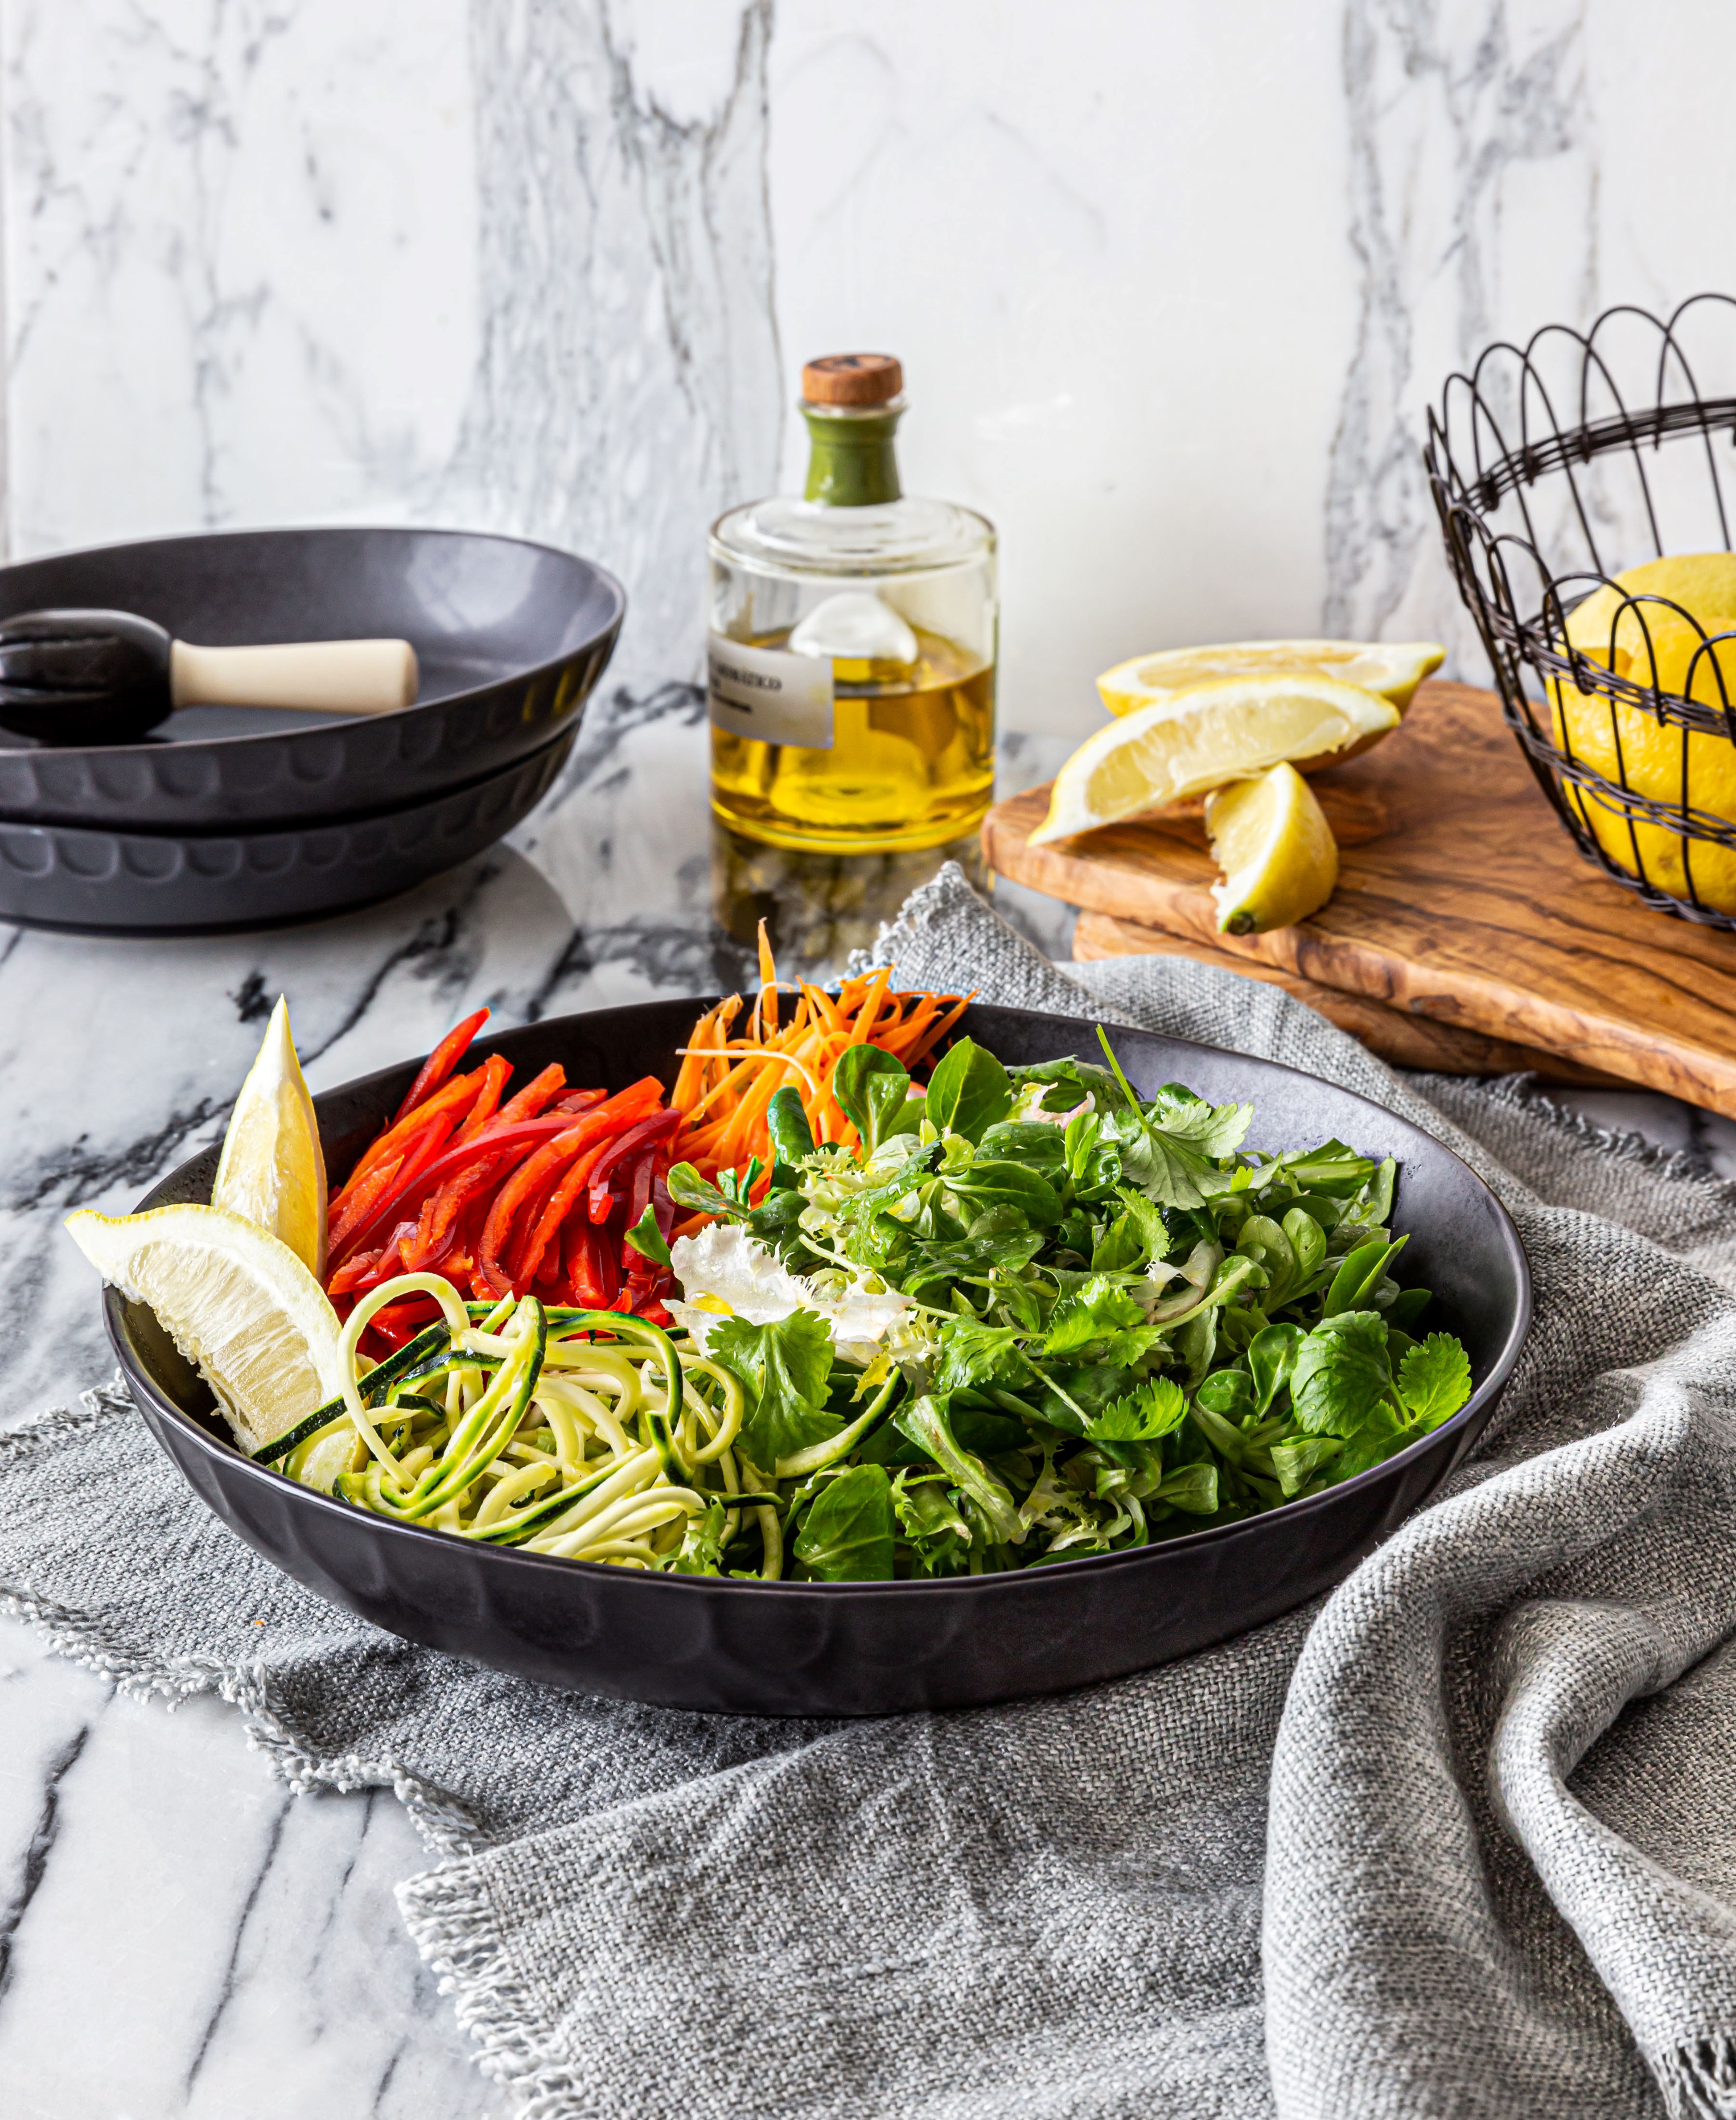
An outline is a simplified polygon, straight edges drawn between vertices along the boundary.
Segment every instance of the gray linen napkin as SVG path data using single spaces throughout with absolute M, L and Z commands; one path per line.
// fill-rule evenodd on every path
M 1687 1164 L 1592 1132 L 1514 1084 L 1399 1077 L 1281 992 L 1180 959 L 1070 967 L 1104 1015 L 1310 1068 L 1390 1106 L 1449 1142 L 1496 1187 L 1517 1220 L 1536 1275 L 1537 1325 L 1488 1438 L 1443 1500 L 1411 1521 L 1330 1599 L 1190 1660 L 1083 1694 L 973 1713 L 832 1725 L 694 1717 L 559 1696 L 400 1643 L 325 1606 L 242 1550 L 181 1485 L 112 1387 L 0 1439 L 0 1584 L 61 1648 L 146 1694 L 220 1693 L 294 1788 L 392 1786 L 449 1862 L 399 1888 L 406 1920 L 497 2073 L 539 2120 L 682 2111 L 697 2120 L 1000 2120 L 1000 2116 L 1555 2116 L 1736 2115 L 1736 1662 L 1723 1648 L 1736 1623 L 1736 1240 L 1730 1191 Z M 1080 988 L 1012 935 L 952 869 L 913 899 L 880 949 L 911 985 L 970 985 L 1012 1004 L 1092 1013 Z

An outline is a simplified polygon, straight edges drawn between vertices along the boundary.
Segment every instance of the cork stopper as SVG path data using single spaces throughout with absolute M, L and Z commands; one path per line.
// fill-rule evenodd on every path
M 888 403 L 901 393 L 903 388 L 902 368 L 897 358 L 883 354 L 855 353 L 824 356 L 806 364 L 802 371 L 802 395 L 808 404 L 866 407 Z

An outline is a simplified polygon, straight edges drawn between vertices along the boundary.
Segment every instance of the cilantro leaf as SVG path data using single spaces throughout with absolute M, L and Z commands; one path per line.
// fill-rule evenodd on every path
M 1459 1411 L 1471 1396 L 1472 1377 L 1466 1352 L 1455 1337 L 1434 1332 L 1406 1352 L 1399 1364 L 1396 1382 L 1397 1393 L 1413 1421 L 1426 1430 L 1437 1427 Z
M 1291 1379 L 1292 1400 L 1297 1423 L 1306 1434 L 1348 1436 L 1362 1425 L 1381 1399 L 1391 1380 L 1385 1323 L 1376 1312 L 1345 1311 L 1322 1319 L 1298 1347 Z
M 1229 1155 L 1240 1148 L 1255 1113 L 1251 1103 L 1232 1104 L 1215 1107 L 1183 1085 L 1170 1083 L 1159 1089 L 1148 1109 L 1148 1119 L 1172 1142 L 1184 1146 L 1195 1154 L 1214 1159 Z
M 1146 1265 L 1163 1259 L 1172 1246 L 1173 1239 L 1161 1210 L 1142 1193 L 1130 1187 L 1119 1187 L 1116 1188 L 1144 1250 Z
M 959 1390 L 992 1388 L 1016 1389 L 1035 1380 L 1035 1373 L 1019 1346 L 1012 1327 L 985 1325 L 972 1318 L 959 1317 L 948 1319 L 940 1328 L 941 1361 L 935 1388 L 945 1394 Z
M 778 1462 L 833 1435 L 846 1424 L 825 1405 L 833 1357 L 831 1334 L 827 1321 L 817 1313 L 801 1309 L 782 1319 L 759 1327 L 731 1316 L 711 1328 L 707 1352 L 732 1370 L 747 1388 L 751 1408 L 741 1430 L 741 1446 L 754 1466 L 772 1473 Z
M 1186 1410 L 1186 1401 L 1179 1387 L 1170 1378 L 1155 1377 L 1110 1402 L 1086 1425 L 1086 1435 L 1095 1442 L 1151 1442 L 1177 1428 Z
M 1103 1275 L 1093 1276 L 1056 1307 L 1044 1342 L 1044 1353 L 1051 1356 L 1075 1355 L 1093 1342 L 1145 1325 L 1145 1313 L 1137 1299 Z

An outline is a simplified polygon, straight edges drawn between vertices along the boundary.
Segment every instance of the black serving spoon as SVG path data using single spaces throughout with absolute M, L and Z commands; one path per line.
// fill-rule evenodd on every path
M 172 639 L 165 629 L 137 615 L 113 610 L 59 608 L 0 620 L 0 727 L 57 746 L 72 747 L 135 741 L 179 708 L 202 704 L 309 709 L 350 716 L 387 712 L 411 704 L 416 695 L 420 676 L 415 652 L 404 639 L 357 639 L 223 648 L 202 647 Z

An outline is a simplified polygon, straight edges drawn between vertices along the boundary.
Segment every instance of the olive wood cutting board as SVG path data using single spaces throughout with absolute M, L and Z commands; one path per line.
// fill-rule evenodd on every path
M 1165 951 L 1225 964 L 1295 992 L 1398 1064 L 1482 1074 L 1529 1067 L 1556 1080 L 1637 1083 L 1736 1118 L 1736 936 L 1655 913 L 1583 861 L 1533 779 L 1490 692 L 1439 681 L 1422 686 L 1399 730 L 1367 754 L 1311 781 L 1341 846 L 1340 882 L 1328 905 L 1307 923 L 1257 937 L 1219 935 L 1209 886 L 1216 879 L 1198 804 L 1146 816 L 1047 846 L 1028 844 L 1047 810 L 1047 787 L 996 805 L 982 828 L 986 858 L 997 872 L 1083 909 L 1075 948 L 1080 957 Z

